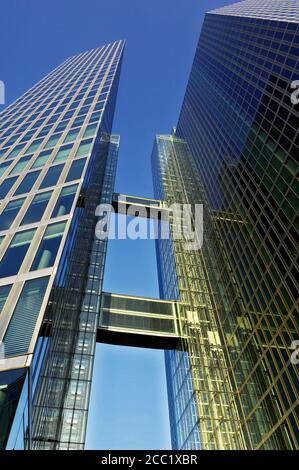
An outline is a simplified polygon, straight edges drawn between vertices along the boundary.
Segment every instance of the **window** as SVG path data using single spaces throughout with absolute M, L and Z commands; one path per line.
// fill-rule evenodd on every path
M 68 120 L 62 122 L 56 127 L 55 132 L 59 132 L 64 130 L 67 126 L 69 122 Z M 59 109 L 58 108 L 57 113 L 59 113 Z M 60 110 L 60 114 L 61 112 L 63 110 Z
M 8 296 L 11 289 L 12 285 L 7 285 L 5 286 L 1 286 L 0 289 L 0 315 L 2 311 Z
M 84 123 L 85 119 L 85 116 L 81 116 L 83 117 L 76 118 L 72 126 L 72 128 L 79 126 L 80 126 Z
M 13 174 L 21 173 L 24 169 L 28 163 L 32 156 L 33 155 L 28 155 L 30 156 L 23 157 L 19 159 L 19 160 L 13 168 L 10 173 L 10 175 L 15 175 Z
M 7 147 L 8 148 L 4 148 L 0 150 L 0 158 L 7 152 L 9 148 Z M 2 143 L 4 139 L 1 139 L 1 143 Z
M 59 217 L 67 214 L 70 212 L 78 185 L 73 185 L 63 188 L 59 196 L 51 216 L 53 218 L 55 217 Z
M 9 229 L 12 223 L 16 217 L 24 202 L 25 198 L 20 199 L 14 200 L 8 203 L 3 211 L 0 216 L 0 231 Z
M 31 168 L 38 168 L 44 166 L 49 158 L 50 154 L 51 156 L 52 151 L 51 150 L 49 151 L 44 151 L 39 154 L 39 155 L 36 159 Z
M 70 168 L 67 176 L 65 181 L 67 182 L 75 180 L 80 178 L 82 174 L 86 160 L 87 159 L 84 159 L 74 160 Z
M 58 152 L 54 160 L 54 163 L 59 163 L 57 162 L 65 161 L 68 157 L 72 148 L 72 144 L 68 145 L 66 145 L 61 147 Z
M 38 133 L 37 137 L 42 137 L 49 133 L 50 130 L 52 126 L 50 125 L 48 126 L 47 126 L 41 129 L 42 130 Z
M 14 194 L 14 195 L 18 195 L 30 192 L 38 177 L 40 173 L 40 171 L 34 171 L 36 172 L 31 172 L 26 175 L 16 190 Z
M 54 186 L 56 185 L 64 166 L 63 164 L 62 164 L 50 167 L 45 176 L 40 186 L 40 189 L 49 187 Z
M 41 220 L 43 216 L 45 210 L 52 194 L 52 191 L 48 191 L 40 194 L 37 194 L 33 199 L 21 223 L 21 225 L 35 223 Z
M 89 152 L 91 147 L 92 141 L 91 139 L 87 139 L 89 140 L 82 141 L 79 146 L 76 155 L 76 157 L 86 156 Z
M 8 162 L 4 162 L 0 164 L 0 177 L 4 174 L 5 170 L 10 166 L 12 162 L 10 161 Z
M 96 124 L 92 125 L 89 125 L 86 129 L 83 137 L 85 138 L 90 137 L 95 135 L 97 126 Z
M 65 228 L 67 222 L 59 222 L 61 223 L 52 224 L 48 226 L 46 230 L 38 250 L 31 268 L 31 271 L 47 268 L 53 266 L 55 261 L 56 257 Z
M 33 142 L 26 151 L 26 153 L 34 153 L 39 147 L 42 141 L 42 139 L 40 139 L 33 141 Z
M 0 199 L 4 199 L 8 193 L 11 189 L 18 178 L 19 177 L 11 177 L 13 178 L 5 179 L 0 186 Z
M 5 350 L 6 356 L 13 356 L 27 353 L 29 348 L 32 337 L 40 311 L 49 281 L 49 276 L 36 279 L 28 280 L 25 283 L 10 322 L 4 338 Z
M 10 158 L 9 159 L 16 157 L 20 152 L 23 149 L 24 145 L 25 144 L 20 144 L 16 146 L 9 154 L 6 158 L 6 159 Z
M 18 272 L 22 264 L 27 252 L 36 229 L 20 232 L 15 234 L 0 263 L 0 278 L 16 275 Z
M 58 134 L 56 134 L 50 137 L 50 138 L 47 142 L 45 146 L 46 150 L 48 148 L 54 147 L 59 140 L 62 134 L 60 133 Z
M 79 133 L 80 129 L 81 128 L 75 128 L 77 129 L 73 129 L 69 131 L 64 141 L 64 143 L 66 143 L 74 141 Z

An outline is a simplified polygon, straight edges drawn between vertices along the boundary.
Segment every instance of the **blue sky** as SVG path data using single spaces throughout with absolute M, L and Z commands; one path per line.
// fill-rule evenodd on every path
M 2 0 L 0 8 L 1 21 L 0 38 L 1 50 L 0 77 L 6 84 L 6 105 L 12 101 L 70 55 L 122 38 L 127 40 L 121 76 L 114 126 L 114 132 L 121 134 L 121 142 L 116 187 L 116 191 L 143 196 L 152 196 L 150 157 L 155 133 L 168 133 L 177 121 L 205 11 L 235 2 L 228 0 L 54 0 L 49 1 L 31 0 Z M 98 345 L 96 359 L 87 442 L 87 448 L 108 449 L 153 449 L 170 447 L 166 390 L 164 371 L 163 352 L 112 346 Z M 158 296 L 154 246 L 152 241 L 110 241 L 107 261 L 105 287 L 107 291 L 149 296 Z

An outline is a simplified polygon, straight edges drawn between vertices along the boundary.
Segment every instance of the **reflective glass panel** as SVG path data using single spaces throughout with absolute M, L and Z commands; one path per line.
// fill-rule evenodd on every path
M 0 278 L 16 275 L 20 268 L 25 257 L 35 232 L 35 229 L 32 230 L 24 231 L 16 234 L 13 238 L 2 259 L 0 262 Z
M 34 171 L 36 172 L 31 172 L 26 175 L 16 190 L 14 194 L 14 195 L 18 195 L 26 193 L 30 191 L 35 183 L 40 173 L 40 171 Z
M 4 199 L 10 190 L 12 188 L 18 177 L 11 177 L 13 178 L 5 179 L 0 186 L 0 199 Z
M 10 175 L 15 175 L 13 174 L 21 173 L 24 169 L 28 163 L 32 156 L 33 155 L 31 155 L 24 157 L 20 158 L 20 159 L 13 168 L 11 172 L 10 171 Z
M 40 189 L 49 187 L 54 186 L 56 185 L 64 166 L 62 163 L 61 165 L 57 165 L 49 168 L 40 186 Z
M 57 162 L 65 161 L 68 157 L 72 148 L 72 144 L 68 145 L 66 145 L 61 147 L 58 152 L 54 160 L 54 163 L 59 163 Z
M 2 312 L 4 305 L 11 289 L 12 285 L 8 285 L 4 286 L 1 286 L 0 289 L 0 313 Z
M 4 162 L 0 164 L 0 177 L 4 174 L 5 170 L 10 166 L 12 162 L 10 161 L 8 162 Z
M 79 146 L 76 155 L 76 157 L 84 156 L 88 155 L 89 152 L 91 147 L 92 141 L 92 139 L 87 139 L 89 140 L 82 141 Z
M 37 158 L 33 164 L 31 168 L 38 168 L 44 166 L 49 158 L 50 154 L 51 156 L 52 151 L 43 151 L 45 152 L 41 152 L 39 156 Z
M 47 149 L 48 148 L 54 147 L 56 145 L 60 138 L 62 134 L 60 133 L 58 134 L 56 134 L 50 137 L 50 138 L 47 142 L 44 147 Z
M 64 143 L 66 143 L 74 141 L 79 133 L 80 129 L 81 128 L 77 128 L 75 129 L 71 129 L 68 133 L 64 141 Z
M 31 268 L 31 271 L 42 269 L 53 266 L 55 261 L 56 257 L 64 231 L 67 222 L 61 222 L 56 224 L 52 224 L 48 226 L 41 242 Z
M 48 191 L 40 194 L 37 194 L 33 199 L 21 223 L 21 225 L 35 223 L 41 220 L 43 216 L 45 210 L 52 194 L 52 191 Z
M 51 216 L 52 218 L 57 217 L 59 217 L 67 214 L 70 212 L 78 185 L 73 185 L 63 188 L 59 196 Z
M 25 198 L 20 199 L 14 200 L 8 203 L 3 211 L 0 216 L 0 231 L 9 229 L 12 223 L 16 217 L 23 204 L 25 200 Z
M 67 182 L 79 179 L 81 177 L 84 167 L 86 160 L 87 159 L 84 159 L 74 160 L 70 168 L 67 176 L 65 181 Z

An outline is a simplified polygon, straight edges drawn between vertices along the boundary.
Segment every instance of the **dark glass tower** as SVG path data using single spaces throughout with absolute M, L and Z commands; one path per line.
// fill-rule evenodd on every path
M 119 41 L 73 56 L 68 59 L 10 106 L 0 116 L 0 233 L 0 296 L 1 300 L 0 337 L 2 350 L 0 380 L 0 446 L 10 448 L 63 448 L 82 449 L 84 444 L 91 375 L 95 345 L 106 243 L 95 238 L 95 207 L 102 202 L 111 202 L 115 175 L 119 138 L 110 135 L 111 131 L 124 42 Z
M 236 389 L 234 393 L 239 396 L 242 413 L 242 427 L 247 431 L 246 447 L 257 449 L 283 448 L 288 449 L 298 448 L 299 438 L 299 379 L 298 366 L 291 362 L 291 343 L 298 338 L 298 252 L 296 246 L 298 239 L 298 205 L 299 107 L 291 101 L 292 81 L 298 79 L 299 37 L 299 10 L 297 1 L 259 1 L 249 0 L 213 11 L 206 15 L 195 56 L 177 128 L 176 138 L 186 139 L 207 197 L 207 203 L 214 219 L 222 246 L 245 312 L 242 322 L 236 322 L 231 333 L 237 342 L 246 328 L 248 337 L 241 347 L 236 346 L 232 355 L 231 336 L 227 335 L 225 342 Z M 229 312 L 220 321 L 221 328 L 228 333 L 232 318 Z M 262 423 L 259 415 L 262 410 L 268 410 L 268 419 Z M 248 361 L 247 356 L 255 350 L 256 362 Z M 255 383 L 260 383 L 261 389 L 255 390 Z

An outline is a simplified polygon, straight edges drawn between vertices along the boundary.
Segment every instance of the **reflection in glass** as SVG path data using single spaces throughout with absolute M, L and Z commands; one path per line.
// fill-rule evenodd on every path
M 50 267 L 54 265 L 55 260 L 65 228 L 67 222 L 60 222 L 62 223 L 52 224 L 48 226 L 41 242 L 31 268 L 31 271 Z
M 35 232 L 35 229 L 30 230 L 17 233 L 13 238 L 2 259 L 0 262 L 0 278 L 16 275 L 18 272 L 22 264 L 27 252 Z
M 14 200 L 8 203 L 7 205 L 0 216 L 0 231 L 9 229 L 12 223 L 16 217 L 24 202 L 25 198 L 21 198 L 21 199 Z
M 16 190 L 14 195 L 18 195 L 26 193 L 30 191 L 35 183 L 40 173 L 40 171 L 34 171 L 36 172 L 31 172 L 26 175 Z
M 21 225 L 29 224 L 39 222 L 43 216 L 45 210 L 52 194 L 52 191 L 48 191 L 43 193 L 35 195 L 21 223 Z
M 2 311 L 7 298 L 11 289 L 12 285 L 11 283 L 10 285 L 2 286 L 0 288 L 0 315 Z
M 0 199 L 4 199 L 13 186 L 16 181 L 18 177 L 14 177 L 4 180 L 0 186 Z
M 59 178 L 64 166 L 62 163 L 61 165 L 57 165 L 49 168 L 40 186 L 40 189 L 48 187 L 55 186 Z
M 81 177 L 84 167 L 86 160 L 87 159 L 80 159 L 74 161 L 71 166 L 65 181 L 67 182 L 79 179 Z
M 51 216 L 52 218 L 57 217 L 59 217 L 67 214 L 70 212 L 78 185 L 73 185 L 63 188 L 59 196 Z
M 32 155 L 28 155 L 30 156 L 23 157 L 19 159 L 19 160 L 13 168 L 11 172 L 10 171 L 10 175 L 15 175 L 13 174 L 21 173 L 24 169 L 29 161 L 31 159 Z

